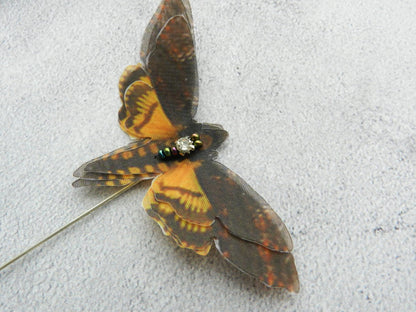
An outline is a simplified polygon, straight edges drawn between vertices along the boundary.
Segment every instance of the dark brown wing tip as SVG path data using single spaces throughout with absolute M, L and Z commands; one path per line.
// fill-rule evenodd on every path
M 292 282 L 282 285 L 270 285 L 266 282 L 262 281 L 262 283 L 271 289 L 285 289 L 290 292 L 293 293 L 299 293 L 300 288 L 298 276 L 296 271 L 296 274 L 292 277 L 294 277 Z
M 282 252 L 272 251 L 258 244 L 249 242 L 234 236 L 221 226 L 216 223 L 217 236 L 214 240 L 216 248 L 225 260 L 241 271 L 257 279 L 269 288 L 285 288 L 290 292 L 299 293 L 299 281 L 293 255 L 287 252 Z
M 286 289 L 291 292 L 295 293 L 299 293 L 300 289 L 299 280 L 297 279 L 294 283 L 290 285 L 290 289 L 288 286 Z

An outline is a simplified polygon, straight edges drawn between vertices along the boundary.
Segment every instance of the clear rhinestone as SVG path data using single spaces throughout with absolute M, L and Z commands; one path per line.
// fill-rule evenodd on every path
M 192 140 L 188 137 L 183 137 L 179 139 L 175 142 L 176 149 L 177 148 L 180 154 L 189 154 L 190 152 L 195 150 L 195 147 Z

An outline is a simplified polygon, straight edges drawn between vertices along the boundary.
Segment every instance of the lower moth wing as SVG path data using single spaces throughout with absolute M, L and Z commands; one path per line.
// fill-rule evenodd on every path
M 199 183 L 195 170 L 202 165 L 203 161 L 193 161 L 186 159 L 171 167 L 167 172 L 155 179 L 152 183 L 150 191 L 154 193 L 154 196 L 157 201 L 169 204 L 180 218 L 192 223 L 207 226 L 211 225 L 215 220 L 215 213 L 213 210 L 208 198 Z
M 124 186 L 140 180 L 141 181 L 151 179 L 158 175 L 150 173 L 148 174 L 132 175 L 122 175 L 106 174 L 100 173 L 86 172 L 78 179 L 71 184 L 75 187 L 92 186 Z
M 193 223 L 188 222 L 177 215 L 172 207 L 168 203 L 158 202 L 155 197 L 153 190 L 149 190 L 143 201 L 143 206 L 148 214 L 157 222 L 166 236 L 171 236 L 179 247 L 193 250 L 198 254 L 203 256 L 207 255 L 211 248 L 213 233 L 211 226 L 203 226 Z
M 291 292 L 299 292 L 299 283 L 298 276 L 294 261 L 293 255 L 290 253 L 272 251 L 260 245 L 243 240 L 231 234 L 223 227 L 217 223 L 217 234 L 215 240 L 215 244 L 217 249 L 226 260 L 244 272 L 259 279 L 263 283 L 267 286 L 285 288 Z
M 270 287 L 283 287 L 291 291 L 298 291 L 298 279 L 293 257 L 289 251 L 293 248 L 289 233 L 280 218 L 258 194 L 239 177 L 221 164 L 208 160 L 198 158 L 175 162 L 169 169 L 154 180 L 143 204 L 149 215 L 158 222 L 165 234 L 171 236 L 179 246 L 192 249 L 197 252 L 197 246 L 210 246 L 210 241 L 215 240 L 217 248 L 226 259 L 244 272 L 254 276 Z M 200 239 L 199 244 L 193 242 Z
M 189 222 L 206 226 L 211 225 L 218 219 L 230 233 L 242 239 L 259 244 L 271 250 L 283 252 L 291 252 L 293 245 L 289 232 L 280 218 L 261 196 L 256 192 L 241 178 L 226 167 L 215 161 L 199 159 L 195 160 L 185 159 L 170 167 L 170 170 L 159 176 L 152 182 L 151 189 L 157 201 L 167 203 L 173 208 L 179 217 Z
M 89 165 L 105 158 L 107 158 L 125 151 L 129 151 L 140 148 L 147 145 L 150 141 L 151 140 L 144 138 L 146 139 L 140 139 L 136 141 L 132 142 L 126 146 L 115 150 L 102 156 L 93 159 L 85 163 L 75 170 L 73 174 L 76 177 L 80 177 L 83 173 L 87 171 L 88 170 L 85 170 Z M 109 173 L 107 172 L 101 171 L 104 173 Z
M 169 169 L 168 163 L 164 162 L 160 162 L 156 155 L 161 147 L 166 146 L 167 142 L 163 141 L 159 141 L 141 140 L 94 159 L 82 165 L 74 172 L 74 176 L 80 178 L 73 183 L 75 187 L 92 185 L 99 186 L 122 186 L 138 180 L 144 180 L 153 178 Z
M 213 161 L 209 161 L 196 168 L 195 172 L 199 182 L 210 203 L 215 215 L 227 229 L 231 233 L 239 238 L 259 244 L 271 250 L 286 252 L 291 251 L 293 247 L 292 241 L 289 233 L 283 222 L 266 201 L 240 177 L 220 163 Z

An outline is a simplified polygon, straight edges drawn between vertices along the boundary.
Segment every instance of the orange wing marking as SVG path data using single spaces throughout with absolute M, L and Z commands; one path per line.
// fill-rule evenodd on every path
M 201 225 L 207 226 L 212 224 L 214 221 L 212 205 L 200 185 L 194 170 L 201 165 L 201 162 L 192 162 L 188 160 L 184 160 L 154 180 L 152 184 L 151 188 L 155 194 L 157 201 L 169 203 L 180 217 L 187 221 Z
M 200 255 L 204 256 L 208 254 L 212 246 L 211 234 L 212 228 L 209 226 L 200 226 L 200 225 L 187 222 L 179 217 L 168 203 L 159 202 L 155 199 L 153 191 L 149 190 L 143 201 L 143 205 L 148 213 L 158 224 L 161 228 L 164 235 L 169 236 L 174 240 L 179 247 L 190 249 Z
M 121 127 L 130 135 L 134 137 L 150 137 L 154 139 L 164 139 L 173 138 L 176 136 L 178 129 L 174 126 L 172 124 L 166 115 L 160 103 L 155 90 L 153 87 L 142 80 L 136 81 L 129 86 L 124 95 L 124 107 L 125 115 L 121 115 L 125 118 L 120 120 Z

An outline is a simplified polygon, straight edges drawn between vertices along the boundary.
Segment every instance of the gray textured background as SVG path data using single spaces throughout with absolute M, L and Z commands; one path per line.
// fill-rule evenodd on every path
M 220 160 L 247 180 L 272 206 L 285 222 L 292 234 L 295 246 L 294 252 L 302 289 L 297 296 L 278 290 L 269 290 L 225 263 L 214 251 L 205 258 L 177 248 L 140 207 L 147 185 L 134 189 L 0 273 L 0 311 L 249 311 L 414 311 L 416 307 L 416 173 L 416 1 L 356 0 L 245 0 L 191 1 L 194 15 L 200 78 L 200 104 L 197 120 L 222 124 L 230 132 L 230 138 L 220 152 Z M 138 62 L 141 37 L 159 0 L 73 1 L 54 0 L 22 1 L 3 0 L 0 4 L 0 101 L 1 105 L 0 228 L 0 263 L 5 261 L 111 193 L 107 190 L 73 189 L 71 172 L 83 162 L 127 143 L 129 139 L 117 126 L 118 101 L 117 80 L 125 66 Z

